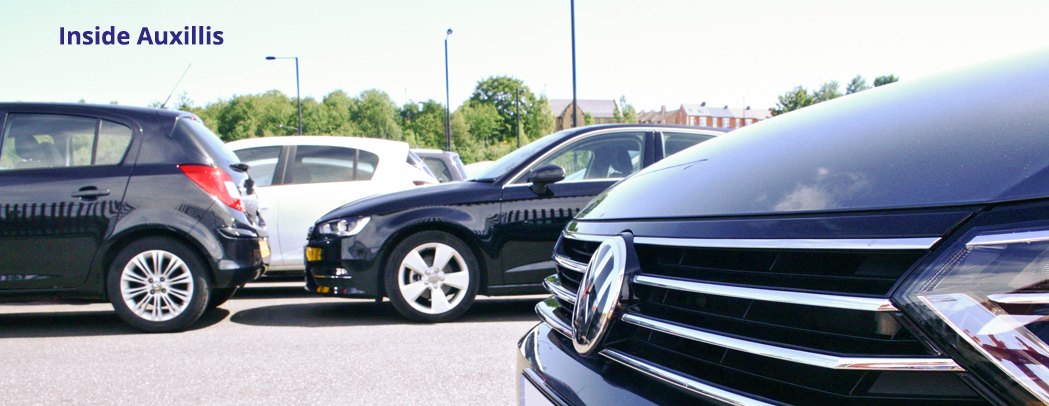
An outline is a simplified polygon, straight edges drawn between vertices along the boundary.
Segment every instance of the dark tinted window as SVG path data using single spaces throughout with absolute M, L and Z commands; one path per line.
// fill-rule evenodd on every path
M 586 138 L 576 141 L 533 165 L 530 170 L 551 164 L 559 166 L 565 170 L 566 180 L 622 178 L 641 169 L 643 138 L 643 132 L 631 133 L 604 134 Z M 517 183 L 527 182 L 523 176 Z
M 240 160 L 249 165 L 249 174 L 255 182 L 256 186 L 262 187 L 272 185 L 275 171 L 282 148 L 279 146 L 262 147 L 250 148 L 234 151 Z
M 669 132 L 663 134 L 664 152 L 664 156 L 669 156 L 702 142 L 713 138 L 713 136 L 709 135 L 689 133 L 673 133 Z
M 443 160 L 436 158 L 427 157 L 423 159 L 425 163 L 435 175 L 440 182 L 447 182 L 453 179 L 449 168 Z
M 126 126 L 108 121 L 83 117 L 46 114 L 10 114 L 0 144 L 0 169 L 17 169 L 109 165 L 119 164 L 123 159 L 131 142 L 132 130 Z
M 378 163 L 378 156 L 372 153 L 351 148 L 327 146 L 298 146 L 294 157 L 288 164 L 285 174 L 284 184 L 298 184 L 351 181 L 356 180 L 371 180 Z

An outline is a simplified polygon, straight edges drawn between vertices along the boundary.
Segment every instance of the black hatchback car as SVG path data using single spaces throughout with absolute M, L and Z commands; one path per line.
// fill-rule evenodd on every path
M 196 116 L 185 112 L 109 105 L 17 103 L 0 103 L 0 242 L 0 301 L 64 300 L 111 301 L 118 315 L 132 326 L 154 333 L 186 329 L 206 310 L 227 301 L 241 285 L 260 276 L 268 259 L 268 244 L 247 168 Z
M 380 298 L 387 295 L 400 313 L 413 320 L 429 322 L 448 321 L 462 315 L 472 303 L 476 294 L 503 295 L 542 293 L 541 281 L 555 269 L 549 254 L 563 227 L 590 199 L 624 177 L 681 150 L 721 134 L 723 130 L 686 127 L 631 125 L 602 125 L 565 130 L 541 138 L 499 159 L 472 180 L 443 184 L 372 197 L 350 203 L 321 217 L 312 229 L 306 249 L 307 289 L 322 294 L 349 297 Z
M 559 271 L 546 282 L 554 296 L 536 306 L 543 321 L 519 342 L 518 385 L 524 404 L 619 405 L 1025 405 L 1049 403 L 1049 72 L 1049 53 L 1040 53 L 921 80 L 900 82 L 803 109 L 724 136 L 662 161 L 601 194 L 567 226 L 554 252 Z

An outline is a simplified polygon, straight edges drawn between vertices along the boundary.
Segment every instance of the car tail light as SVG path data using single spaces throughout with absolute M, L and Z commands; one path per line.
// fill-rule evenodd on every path
M 423 180 L 413 180 L 413 184 L 416 186 L 418 186 L 431 185 L 435 183 L 427 181 Z
M 183 171 L 192 181 L 206 192 L 230 207 L 243 212 L 245 211 L 240 195 L 239 190 L 229 175 L 220 169 L 215 167 L 204 165 L 178 165 L 179 169 Z

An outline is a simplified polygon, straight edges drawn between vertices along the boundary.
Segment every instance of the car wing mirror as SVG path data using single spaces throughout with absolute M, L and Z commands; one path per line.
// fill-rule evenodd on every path
M 533 183 L 530 187 L 533 192 L 539 195 L 543 195 L 549 192 L 547 185 L 561 181 L 565 179 L 565 173 L 564 169 L 556 165 L 546 165 L 530 172 L 526 182 Z

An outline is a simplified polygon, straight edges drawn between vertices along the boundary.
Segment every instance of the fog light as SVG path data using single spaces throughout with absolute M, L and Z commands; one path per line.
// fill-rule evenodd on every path
M 322 255 L 322 249 L 318 247 L 306 247 L 306 251 L 305 253 L 307 261 L 320 261 L 322 258 L 321 253 Z
M 343 268 L 336 268 L 335 271 L 334 275 L 337 276 L 347 276 L 349 273 L 347 269 Z

